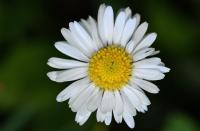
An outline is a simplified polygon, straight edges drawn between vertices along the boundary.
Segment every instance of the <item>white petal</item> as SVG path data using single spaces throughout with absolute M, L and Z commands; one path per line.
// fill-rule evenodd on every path
M 133 118 L 129 111 L 128 107 L 126 106 L 124 106 L 124 110 L 123 115 L 124 120 L 129 127 L 130 128 L 134 128 L 135 127 L 135 123 Z
M 68 104 L 71 105 L 75 102 L 75 100 L 81 95 L 79 94 L 83 94 L 81 93 L 86 90 L 91 84 L 92 83 L 87 82 L 89 83 L 83 84 L 81 85 L 76 87 L 71 94 Z M 77 112 L 77 111 L 72 109 L 73 112 Z M 89 78 L 88 80 L 90 81 Z
M 130 18 L 132 14 L 132 12 L 130 8 L 128 6 L 125 10 L 125 11 L 127 18 Z
M 123 102 L 121 97 L 121 93 L 120 95 L 119 91 L 116 91 L 114 92 L 116 104 L 115 105 L 114 112 L 118 114 L 116 115 L 121 115 L 123 112 Z
M 148 27 L 148 23 L 147 22 L 143 22 L 145 23 L 140 24 L 138 28 L 136 30 L 134 34 L 132 39 L 134 40 L 136 44 L 141 41 L 141 40 L 144 36 L 146 32 Z
M 98 90 L 98 92 L 92 96 L 90 100 L 88 102 L 88 107 L 87 107 L 89 111 L 93 112 L 94 111 L 98 108 L 101 102 L 102 98 L 103 91 L 102 90 Z M 97 89 L 99 88 L 97 87 L 96 87 Z
M 101 38 L 101 40 L 102 40 L 104 45 L 108 44 L 107 43 L 103 28 L 103 21 L 104 13 L 106 8 L 105 4 L 101 4 L 98 11 L 98 28 L 99 34 Z
M 143 48 L 151 46 L 155 40 L 157 36 L 157 34 L 155 33 L 151 33 L 145 37 L 137 46 L 134 50 L 133 52 L 135 52 Z
M 65 28 L 62 28 L 61 31 L 62 34 L 67 41 L 71 46 L 75 47 L 79 50 L 83 52 L 82 53 L 89 57 L 90 55 L 89 54 L 91 53 L 89 53 L 87 48 L 83 47 L 83 45 L 79 39 L 78 38 L 76 34 L 71 32 L 71 31 Z M 71 26 L 72 24 L 72 22 L 68 24 Z
M 132 72 L 135 74 L 133 75 L 142 79 L 151 80 L 159 80 L 163 79 L 165 75 L 159 71 L 158 70 L 148 69 L 136 69 Z
M 83 61 L 89 62 L 87 61 L 89 61 L 88 57 L 81 52 L 81 51 L 70 45 L 64 42 L 57 42 L 56 41 L 55 46 L 57 49 L 58 50 L 64 54 L 76 59 Z
M 127 96 L 121 91 L 123 103 L 124 103 L 124 106 L 126 106 L 126 110 L 132 115 L 130 116 L 136 116 L 136 109 L 135 108 L 131 103 Z
M 118 123 L 121 123 L 122 121 L 122 117 L 123 113 L 120 115 L 118 115 L 114 110 L 113 112 L 115 121 Z
M 153 48 L 145 48 L 143 49 L 142 49 L 138 51 L 133 54 L 133 59 L 135 62 L 145 58 L 152 55 L 155 51 L 155 49 Z
M 62 27 L 61 32 L 63 36 L 66 40 L 68 43 L 69 44 L 72 46 L 78 48 L 76 49 L 80 49 L 80 46 L 79 48 L 78 44 L 75 39 L 72 35 L 72 34 L 69 29 L 63 28 Z
M 141 88 L 146 91 L 150 93 L 153 93 L 154 94 L 159 92 L 159 88 L 154 84 L 145 80 L 140 79 L 138 78 L 134 78 L 131 82 L 134 84 L 136 84 Z
M 80 19 L 82 20 L 78 23 L 82 26 L 83 26 L 83 27 L 89 34 L 91 37 L 91 27 L 88 21 L 88 19 L 86 20 L 84 19 Z
M 145 93 L 140 90 L 138 90 L 134 87 L 138 85 L 134 85 L 131 87 L 127 87 L 134 92 L 138 97 L 144 106 L 145 105 L 150 105 L 151 103 L 147 96 L 144 94 Z
M 99 37 L 97 26 L 97 24 L 95 20 L 91 17 L 89 17 L 89 20 L 88 20 L 91 27 L 91 35 L 93 39 L 96 43 L 94 44 L 98 44 L 97 45 L 99 49 L 103 47 L 103 44 L 100 38 Z
M 162 63 L 160 58 L 156 57 L 150 57 L 152 58 L 144 59 L 142 60 L 134 63 L 134 67 L 137 68 L 142 68 L 144 66 L 145 68 L 145 65 L 152 64 L 154 65 L 158 65 Z
M 131 54 L 133 50 L 136 46 L 136 44 L 132 39 L 127 43 L 126 47 L 126 51 Z
M 129 42 L 126 47 L 127 50 L 130 54 L 132 52 L 138 43 L 139 42 L 140 42 L 142 38 L 143 38 L 145 33 L 146 33 L 148 27 L 148 23 L 146 22 L 143 23 L 138 27 L 134 33 L 132 38 Z
M 76 28 L 77 33 L 79 36 L 79 37 L 86 47 L 87 45 L 87 47 L 92 49 L 96 51 L 97 51 L 97 47 L 96 44 L 94 44 L 90 36 L 85 30 L 79 23 L 75 21 L 74 24 L 75 30 Z
M 112 110 L 111 112 L 107 112 L 105 116 L 105 123 L 106 125 L 110 125 L 110 124 L 112 120 Z
M 124 95 L 123 94 L 124 108 L 123 116 L 124 120 L 129 127 L 130 128 L 134 128 L 135 127 L 135 123 L 133 117 L 134 116 L 136 115 L 136 111 L 135 108 L 130 108 L 133 106 L 129 103 L 129 99 L 128 101 Z
M 71 81 L 79 79 L 87 76 L 87 71 L 88 69 L 84 67 L 79 67 L 81 68 L 74 68 L 63 71 L 54 71 L 47 73 L 47 75 L 52 81 L 61 82 Z
M 158 66 L 155 68 L 158 68 L 162 73 L 166 73 L 170 71 L 170 68 L 162 66 Z
M 89 118 L 91 114 L 91 112 L 90 112 L 86 110 L 86 111 L 83 112 L 79 111 L 77 113 L 75 119 L 76 122 L 80 124 L 78 125 L 83 125 Z
M 59 102 L 62 102 L 68 99 L 76 94 L 78 90 L 79 90 L 83 87 L 81 86 L 89 86 L 89 80 L 88 78 L 84 78 L 80 80 L 78 80 L 76 81 L 71 84 L 58 94 L 57 98 L 55 99 Z
M 91 55 L 95 50 L 91 47 L 90 43 L 86 43 L 85 39 L 86 37 L 84 33 L 80 31 L 82 29 L 78 28 L 78 27 L 76 22 L 72 23 L 74 22 L 70 22 L 69 25 L 69 29 L 70 27 L 71 34 L 74 39 L 74 40 L 76 43 L 77 44 L 76 47 L 78 47 L 83 53 L 89 57 L 91 56 Z
M 158 50 L 156 51 L 155 51 L 149 56 L 153 56 L 159 54 L 161 52 Z
M 61 33 L 66 40 L 69 44 L 73 45 L 74 42 L 71 36 L 70 38 L 71 35 L 71 32 L 67 29 L 65 28 L 61 28 Z
M 79 124 L 80 126 L 84 124 L 89 118 L 91 114 L 91 112 L 86 113 L 83 117 L 82 115 L 82 118 L 78 118 L 81 120 L 79 120 Z M 80 117 L 80 116 L 79 115 L 79 117 Z
M 138 110 L 142 109 L 141 108 L 141 103 L 139 99 L 136 94 L 131 91 L 130 89 L 125 87 L 125 88 L 122 89 L 122 91 L 124 94 L 125 95 L 126 95 L 129 100 L 134 107 Z M 124 111 L 125 113 L 125 110 Z
M 103 113 L 99 107 L 97 110 L 96 116 L 97 120 L 97 122 L 103 122 L 105 119 L 106 113 Z
M 60 58 L 53 57 L 49 59 L 47 64 L 52 67 L 54 68 L 61 69 L 66 69 L 78 67 L 87 67 L 88 65 L 88 63 L 86 63 L 75 60 L 64 59 Z
M 141 17 L 140 14 L 136 13 L 134 16 L 135 19 L 136 17 L 136 27 L 139 25 Z
M 134 65 L 135 68 L 140 69 L 152 69 L 157 70 L 163 73 L 166 73 L 170 71 L 170 69 L 166 67 L 158 65 L 152 64 L 145 64 L 139 65 L 138 63 L 135 67 Z
M 130 38 L 132 35 L 136 27 L 136 18 L 132 18 L 128 19 L 125 25 L 122 35 L 121 42 L 120 40 L 121 46 L 125 47 L 127 43 L 130 39 Z
M 104 113 L 111 112 L 115 105 L 115 99 L 114 95 L 112 91 L 106 91 L 108 90 L 104 91 L 104 92 L 101 104 L 101 111 Z
M 113 31 L 114 21 L 114 17 L 113 10 L 111 6 L 107 6 L 109 7 L 106 7 L 104 14 L 103 21 L 103 27 L 104 35 L 106 39 L 106 41 L 109 43 L 107 44 L 112 44 Z
M 93 92 L 95 89 L 94 85 L 92 84 L 84 90 L 77 98 L 70 106 L 73 110 L 77 111 L 82 107 L 84 103 L 86 103 L 89 97 Z
M 125 24 L 126 19 L 126 15 L 124 11 L 121 11 L 118 15 L 115 21 L 115 24 L 113 34 L 113 42 L 116 44 L 120 44 L 120 41 L 122 34 Z

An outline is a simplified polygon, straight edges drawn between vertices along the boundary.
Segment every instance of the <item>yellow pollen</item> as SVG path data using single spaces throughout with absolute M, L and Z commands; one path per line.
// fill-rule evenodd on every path
M 100 49 L 100 50 L 93 54 L 93 55 L 89 63 L 89 76 L 90 80 L 94 82 L 97 86 L 104 90 L 118 90 L 122 88 L 125 84 L 127 84 L 131 76 L 133 67 L 132 66 L 133 61 L 131 55 L 126 52 L 124 48 L 117 46 L 112 45 Z

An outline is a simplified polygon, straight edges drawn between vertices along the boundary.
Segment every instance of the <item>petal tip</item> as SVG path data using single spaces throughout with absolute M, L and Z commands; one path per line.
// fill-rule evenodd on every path
M 56 81 L 56 76 L 57 78 L 56 72 L 48 72 L 47 75 L 48 76 L 50 80 L 55 81 Z

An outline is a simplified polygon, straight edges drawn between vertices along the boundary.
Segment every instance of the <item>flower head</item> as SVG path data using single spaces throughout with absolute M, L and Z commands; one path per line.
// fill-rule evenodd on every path
M 87 121 L 91 114 L 91 113 L 96 111 L 96 117 L 98 122 L 105 122 L 106 125 L 110 125 L 113 115 L 116 122 L 121 123 L 123 119 L 130 128 L 134 128 L 135 125 L 133 117 L 136 115 L 136 111 L 141 112 L 147 111 L 147 106 L 151 104 L 143 90 L 144 90 L 150 93 L 158 93 L 159 91 L 158 87 L 149 81 L 160 80 L 164 78 L 164 73 L 169 72 L 170 68 L 166 68 L 159 57 L 150 57 L 160 52 L 149 46 L 151 46 L 155 40 L 157 35 L 156 33 L 152 33 L 146 34 L 148 23 L 144 22 L 140 25 L 140 14 L 135 14 L 132 18 L 132 14 L 130 8 L 128 8 L 121 10 L 114 20 L 114 15 L 112 7 L 102 4 L 99 9 L 98 14 L 98 19 L 96 22 L 91 16 L 86 20 L 82 20 L 79 22 L 74 21 L 69 23 L 69 29 L 63 28 L 62 27 L 61 32 L 66 41 L 58 42 L 55 43 L 55 47 L 64 54 L 71 57 L 73 59 L 50 58 L 48 61 L 48 65 L 54 68 L 63 69 L 60 71 L 54 71 L 47 74 L 50 79 L 57 82 L 61 82 L 74 81 L 58 95 L 56 100 L 60 103 L 69 99 L 69 106 L 73 112 L 76 112 L 76 116 L 75 120 L 81 125 Z

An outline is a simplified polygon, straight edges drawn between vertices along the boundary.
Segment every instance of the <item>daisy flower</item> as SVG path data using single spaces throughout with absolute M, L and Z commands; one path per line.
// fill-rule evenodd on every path
M 52 81 L 59 82 L 64 82 L 75 81 L 58 94 L 56 99 L 59 103 L 69 99 L 68 104 L 72 111 L 76 113 L 75 121 L 81 125 L 83 125 L 89 118 L 92 112 L 96 112 L 96 118 L 98 122 L 105 122 L 106 125 L 110 125 L 113 117 L 117 123 L 121 123 L 123 119 L 130 128 L 134 128 L 135 124 L 133 117 L 136 115 L 136 111 L 144 113 L 148 109 L 147 106 L 151 104 L 149 98 L 145 95 L 144 91 L 155 94 L 159 92 L 159 88 L 149 81 L 161 80 L 165 77 L 164 73 L 169 72 L 169 68 L 165 67 L 160 58 L 156 57 L 151 57 L 160 52 L 151 47 L 156 38 L 157 34 L 153 33 L 146 34 L 148 26 L 147 21 L 140 24 L 140 15 L 136 14 L 132 16 L 132 12 L 129 7 L 121 10 L 115 18 L 112 7 L 104 4 L 101 4 L 98 11 L 97 21 L 91 17 L 86 20 L 82 19 L 79 22 L 75 21 L 69 23 L 69 29 L 63 28 L 62 27 L 61 32 L 66 41 L 55 42 L 55 48 L 62 53 L 72 58 L 73 59 L 65 59 L 53 57 L 48 60 L 48 65 L 57 69 L 62 69 L 59 71 L 53 71 L 46 74 Z

